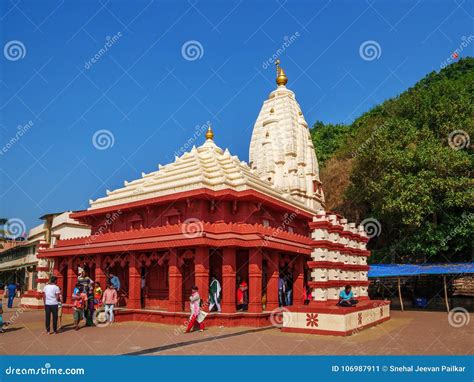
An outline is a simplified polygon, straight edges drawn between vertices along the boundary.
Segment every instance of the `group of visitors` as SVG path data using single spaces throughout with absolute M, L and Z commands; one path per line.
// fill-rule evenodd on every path
M 117 292 L 120 287 L 120 281 L 118 277 L 112 274 L 109 274 L 105 291 L 103 291 L 99 282 L 94 282 L 82 269 L 72 296 L 73 308 L 73 315 L 75 330 L 79 330 L 79 324 L 84 318 L 86 326 L 91 326 L 95 324 L 94 320 L 98 320 L 99 313 L 104 310 L 105 320 L 108 324 L 112 324 L 114 320 L 114 309 L 118 302 L 118 294 Z
M 92 326 L 97 317 L 93 315 L 96 311 L 103 310 L 106 322 L 110 324 L 114 321 L 114 309 L 118 301 L 118 291 L 120 287 L 120 280 L 116 275 L 109 274 L 105 291 L 103 291 L 99 282 L 94 282 L 82 268 L 79 273 L 78 279 L 72 295 L 74 327 L 78 331 L 80 322 L 85 318 L 86 326 Z M 45 326 L 47 334 L 57 334 L 62 325 L 62 294 L 57 282 L 57 278 L 53 275 L 48 284 L 44 287 L 43 296 L 45 311 Z M 204 321 L 208 313 L 203 310 L 201 297 L 197 286 L 192 286 L 190 298 L 190 314 L 185 333 L 191 332 L 196 324 L 201 332 L 205 329 Z M 280 306 L 292 305 L 292 278 L 290 273 L 281 273 L 278 282 L 278 293 Z M 222 288 L 217 278 L 213 275 L 209 284 L 208 311 L 212 312 L 215 307 L 221 313 L 220 301 Z M 248 311 L 248 286 L 245 280 L 241 280 L 238 285 L 236 295 L 238 311 Z M 358 302 L 354 297 L 351 285 L 346 285 L 339 295 L 338 306 L 345 307 L 354 307 Z M 12 308 L 17 285 L 12 283 L 7 286 L 8 296 L 8 308 Z M 0 333 L 3 333 L 3 309 L 2 302 L 0 299 Z M 306 304 L 311 298 L 310 288 L 306 287 L 304 291 L 304 300 Z M 51 316 L 53 330 L 51 333 Z
M 78 278 L 72 296 L 74 326 L 75 330 L 79 330 L 79 324 L 84 318 L 86 326 L 91 326 L 95 324 L 99 312 L 103 311 L 105 320 L 109 324 L 114 321 L 114 309 L 118 301 L 118 295 L 117 291 L 120 287 L 120 281 L 118 277 L 112 274 L 108 275 L 107 286 L 104 292 L 99 282 L 95 282 L 89 277 L 84 269 L 80 269 Z M 57 278 L 53 275 L 49 282 L 45 287 L 43 293 L 43 297 L 45 309 L 45 326 L 47 334 L 57 334 L 62 324 L 62 294 L 61 290 L 57 284 Z M 52 318 L 52 327 L 53 331 L 51 331 L 51 316 Z

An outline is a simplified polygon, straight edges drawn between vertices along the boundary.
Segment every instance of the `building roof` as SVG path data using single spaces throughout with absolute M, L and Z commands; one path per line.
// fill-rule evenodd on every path
M 435 264 L 381 264 L 371 265 L 368 275 L 370 277 L 388 277 L 407 276 L 445 274 L 455 274 L 474 273 L 474 262 L 469 263 L 457 263 Z
M 299 209 L 311 212 L 302 202 L 292 198 L 273 187 L 272 183 L 262 179 L 244 162 L 240 161 L 238 157 L 231 154 L 228 149 L 224 150 L 217 146 L 212 139 L 207 139 L 204 144 L 176 158 L 174 162 L 163 166 L 159 166 L 159 170 L 147 174 L 143 173 L 141 178 L 130 182 L 124 181 L 124 187 L 112 191 L 108 191 L 106 196 L 90 202 L 89 212 L 101 208 L 150 199 L 183 192 L 201 189 L 208 189 L 214 191 L 229 190 L 238 191 L 255 190 Z

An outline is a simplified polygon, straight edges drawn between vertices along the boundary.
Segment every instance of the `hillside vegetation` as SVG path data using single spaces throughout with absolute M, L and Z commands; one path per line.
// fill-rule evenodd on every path
M 373 253 L 372 262 L 427 262 L 472 261 L 473 253 L 474 209 L 472 169 L 474 160 L 469 138 L 474 139 L 474 58 L 465 58 L 435 73 L 431 73 L 399 96 L 388 100 L 362 115 L 350 125 L 315 123 L 311 131 L 312 137 L 320 164 L 321 176 L 327 200 L 326 209 L 338 212 L 358 222 L 368 219 L 376 219 L 375 235 L 369 243 Z

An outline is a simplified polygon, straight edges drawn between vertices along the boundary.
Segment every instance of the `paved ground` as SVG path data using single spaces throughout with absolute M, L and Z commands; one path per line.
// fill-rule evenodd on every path
M 448 314 L 440 312 L 405 312 L 393 311 L 391 320 L 380 325 L 360 332 L 350 337 L 340 337 L 283 333 L 277 328 L 258 330 L 251 328 L 210 328 L 204 332 L 182 334 L 176 326 L 163 325 L 151 323 L 117 323 L 105 328 L 87 327 L 77 331 L 72 330 L 72 318 L 69 314 L 63 317 L 63 331 L 57 335 L 46 335 L 43 324 L 43 311 L 31 311 L 15 308 L 9 311 L 5 308 L 4 321 L 14 321 L 6 332 L 0 335 L 0 354 L 145 354 L 149 355 L 224 354 L 264 354 L 275 355 L 298 354 L 310 354 L 399 355 L 403 354 L 450 355 L 474 354 L 474 313 L 463 318 L 469 323 L 456 328 L 448 322 Z

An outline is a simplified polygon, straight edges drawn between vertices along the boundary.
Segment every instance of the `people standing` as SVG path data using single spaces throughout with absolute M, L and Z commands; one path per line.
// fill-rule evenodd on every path
M 17 286 L 15 283 L 11 282 L 12 283 L 9 283 L 7 287 L 8 299 L 8 305 L 7 305 L 9 309 L 13 308 L 13 304 L 15 296 L 16 296 Z
M 220 298 L 221 290 L 221 286 L 219 282 L 215 276 L 211 276 L 211 281 L 209 289 L 209 312 L 211 312 L 215 305 L 217 308 L 217 312 L 221 312 Z
M 281 307 L 285 305 L 285 283 L 282 272 L 279 274 L 278 285 L 278 293 L 279 307 Z
M 102 298 L 103 292 L 99 282 L 95 282 L 94 293 L 94 308 L 95 310 L 99 309 L 102 305 Z
M 57 279 L 55 276 L 52 276 L 48 284 L 44 287 L 43 294 L 43 299 L 45 310 L 45 322 L 46 332 L 49 334 L 58 334 L 58 306 L 61 299 L 61 293 L 60 288 L 56 285 Z M 53 332 L 50 331 L 51 314 L 53 318 Z
M 117 292 L 117 294 L 121 287 L 120 280 L 116 275 L 115 275 L 111 273 L 110 274 L 110 282 L 113 286 L 114 288 Z
M 76 286 L 74 293 L 72 297 L 73 303 L 73 317 L 75 326 L 75 330 L 79 330 L 79 325 L 80 321 L 84 318 L 84 312 L 85 306 L 87 302 L 87 296 L 82 285 L 78 283 Z
M 104 306 L 106 320 L 111 324 L 114 320 L 114 308 L 117 303 L 118 298 L 117 296 L 117 292 L 112 284 L 107 284 L 106 290 L 104 292 L 102 296 L 102 302 Z
M 94 283 L 92 279 L 88 276 L 85 270 L 86 269 L 81 268 L 79 274 L 78 279 L 78 283 L 82 285 L 84 288 L 84 292 L 85 290 L 85 288 L 90 286 L 92 287 Z
M 247 311 L 248 309 L 248 286 L 245 280 L 240 283 L 240 284 L 237 290 L 237 310 L 240 311 Z
M 89 286 L 85 288 L 85 292 L 87 296 L 87 302 L 85 308 L 86 327 L 87 326 L 92 326 L 94 325 L 93 321 L 93 317 L 95 309 L 94 298 L 94 291 L 93 287 Z
M 191 313 L 188 325 L 186 329 L 186 333 L 189 333 L 193 328 L 196 322 L 198 322 L 200 332 L 204 331 L 204 320 L 205 316 L 204 312 L 200 308 L 201 301 L 197 286 L 192 286 L 192 292 L 190 298 L 190 305 Z
M 285 284 L 285 298 L 286 306 L 288 306 L 292 305 L 293 299 L 293 277 L 291 271 L 286 274 L 284 278 Z

